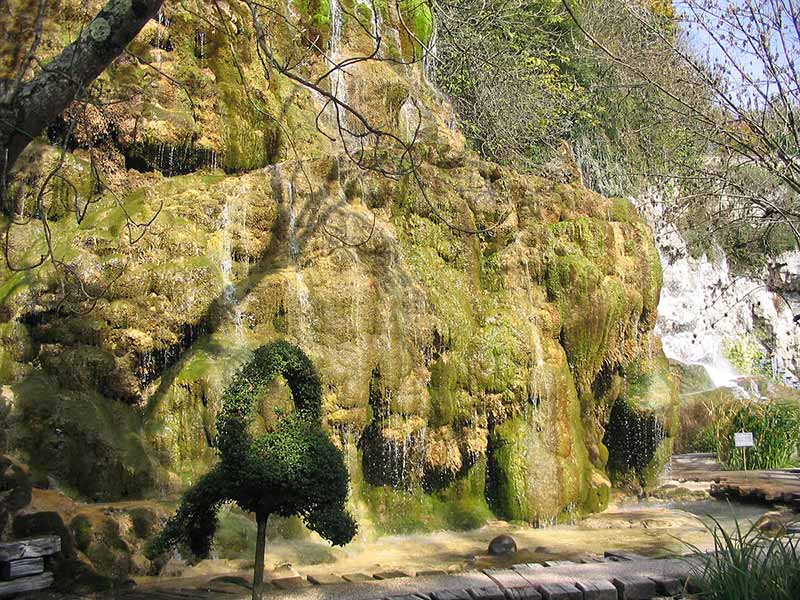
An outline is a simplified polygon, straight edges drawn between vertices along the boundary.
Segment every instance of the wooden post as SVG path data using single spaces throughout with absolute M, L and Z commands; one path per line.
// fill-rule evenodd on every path
M 261 600 L 262 596 L 262 589 L 264 569 L 264 559 L 266 540 L 266 528 L 268 519 L 268 515 L 263 515 L 257 512 L 257 538 L 252 595 L 252 600 Z

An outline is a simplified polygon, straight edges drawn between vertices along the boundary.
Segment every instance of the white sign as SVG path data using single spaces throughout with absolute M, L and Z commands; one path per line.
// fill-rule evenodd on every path
M 735 442 L 735 447 L 754 447 L 754 441 L 752 432 L 741 432 L 734 434 Z

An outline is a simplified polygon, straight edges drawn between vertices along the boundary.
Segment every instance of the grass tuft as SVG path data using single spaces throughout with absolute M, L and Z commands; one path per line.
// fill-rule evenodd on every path
M 728 532 L 714 517 L 709 517 L 712 521 L 706 525 L 714 540 L 714 553 L 704 553 L 694 546 L 689 546 L 701 563 L 692 580 L 699 589 L 698 598 L 704 600 L 797 600 L 800 588 L 800 557 L 797 552 L 800 540 L 790 537 L 768 535 L 757 528 L 755 524 L 746 528 L 736 519 L 734 527 Z

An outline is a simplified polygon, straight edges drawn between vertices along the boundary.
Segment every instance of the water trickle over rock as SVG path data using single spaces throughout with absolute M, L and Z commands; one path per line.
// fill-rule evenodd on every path
M 411 177 L 389 178 L 355 168 L 316 127 L 316 98 L 280 77 L 258 99 L 267 108 L 287 107 L 280 127 L 251 106 L 223 33 L 205 29 L 196 54 L 196 21 L 178 7 L 167 7 L 165 15 L 142 33 L 162 49 L 166 21 L 173 50 L 159 51 L 161 70 L 191 74 L 191 91 L 203 99 L 194 115 L 167 81 L 155 80 L 139 103 L 118 102 L 117 143 L 109 155 L 120 166 L 140 148 L 159 148 L 152 169 L 115 171 L 127 211 L 143 217 L 164 206 L 143 241 L 131 246 L 124 241 L 123 212 L 107 197 L 93 212 L 92 228 L 76 228 L 66 219 L 53 225 L 55 234 L 75 248 L 77 264 L 100 264 L 110 256 L 126 261 L 126 271 L 90 314 L 62 317 L 33 301 L 53 283 L 45 271 L 19 275 L 0 270 L 0 384 L 12 386 L 15 400 L 12 446 L 29 455 L 31 464 L 90 497 L 105 500 L 175 491 L 205 472 L 215 460 L 214 425 L 222 391 L 255 347 L 283 338 L 301 346 L 322 374 L 324 423 L 348 456 L 354 513 L 383 532 L 477 526 L 495 515 L 542 525 L 570 519 L 607 505 L 611 476 L 647 478 L 668 453 L 674 433 L 675 388 L 654 330 L 662 273 L 651 232 L 632 207 L 577 186 L 537 178 L 479 160 L 468 148 L 441 96 L 427 86 L 419 66 L 396 68 L 382 62 L 352 64 L 338 89 L 369 118 L 402 136 L 418 122 L 408 98 L 419 104 L 419 174 L 439 214 L 431 210 Z M 316 20 L 303 2 L 291 4 L 302 27 L 321 29 L 340 56 L 364 52 L 365 36 L 343 15 Z M 657 435 L 644 460 L 609 463 L 609 455 L 624 454 L 625 436 L 603 437 L 614 414 L 633 414 Z M 387 54 L 409 58 L 419 51 L 389 9 L 378 20 Z M 287 387 L 277 380 L 261 400 L 257 427 L 268 428 L 292 405 Z M 262 66 L 245 34 L 234 38 L 243 75 L 255 82 Z M 108 95 L 120 93 L 131 76 L 143 76 L 144 66 L 123 62 L 109 76 Z M 214 162 L 163 163 L 188 138 Z M 68 154 L 65 174 L 79 179 L 89 170 L 78 154 Z M 232 26 L 243 30 L 247 15 L 230 4 Z M 463 228 L 484 230 L 475 236 L 447 226 L 442 218 Z M 57 154 L 53 148 L 33 148 L 47 158 Z M 130 123 L 140 115 L 135 135 Z

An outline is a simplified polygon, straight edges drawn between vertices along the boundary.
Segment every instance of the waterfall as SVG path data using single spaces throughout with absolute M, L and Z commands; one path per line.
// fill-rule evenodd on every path
M 438 38 L 437 29 L 434 21 L 434 25 L 430 39 L 428 40 L 427 47 L 423 54 L 422 61 L 422 70 L 425 83 L 438 94 L 441 94 L 435 82 L 435 76 L 436 62 L 438 57 L 437 44 Z
M 341 7 L 338 0 L 330 0 L 330 31 L 329 50 L 333 58 L 338 54 L 342 38 L 343 22 Z
M 399 112 L 399 120 L 402 134 L 406 143 L 411 142 L 417 129 L 421 124 L 421 115 L 409 96 L 402 105 Z
M 160 66 L 163 62 L 164 45 L 169 41 L 168 31 L 170 26 L 170 21 L 160 8 L 156 16 L 156 22 L 158 25 L 156 28 L 156 39 L 155 43 L 157 51 L 155 55 L 157 64 Z M 162 37 L 162 32 L 167 36 Z
M 243 315 L 237 296 L 233 270 L 234 266 L 233 231 L 245 229 L 246 223 L 246 203 L 242 200 L 246 196 L 247 188 L 243 183 L 235 194 L 227 196 L 221 215 L 221 221 L 220 230 L 221 234 L 220 269 L 222 276 L 222 303 L 235 326 L 236 338 L 239 343 L 244 342 Z
M 370 13 L 370 21 L 368 29 L 374 38 L 376 38 L 380 35 L 382 28 L 382 19 L 380 11 L 373 6 L 371 0 L 356 0 L 355 5 L 355 13 L 358 17 L 358 7 L 361 6 L 365 7 Z M 383 55 L 383 49 L 381 49 L 381 58 Z
M 330 0 L 330 26 L 329 55 L 328 59 L 331 67 L 335 67 L 343 58 L 340 51 L 343 31 L 343 20 L 341 7 L 338 0 Z M 348 102 L 346 75 L 345 69 L 337 69 L 330 73 L 330 89 L 332 94 L 340 101 L 344 103 Z M 336 125 L 336 119 L 337 107 L 331 104 L 332 111 L 331 118 L 335 127 Z M 340 114 L 340 120 L 346 125 L 347 114 Z
M 655 232 L 664 275 L 664 281 L 658 308 L 657 334 L 661 337 L 666 357 L 685 363 L 703 365 L 715 386 L 737 387 L 742 394 L 750 394 L 735 382 L 742 376 L 725 356 L 725 346 L 756 338 L 756 333 L 771 330 L 770 348 L 763 348 L 768 358 L 776 357 L 774 369 L 786 384 L 795 385 L 800 339 L 792 321 L 792 310 L 760 280 L 732 275 L 726 258 L 692 257 L 686 241 L 680 231 L 666 219 L 663 197 L 648 196 L 637 204 Z
M 662 252 L 661 257 L 664 268 L 664 283 L 658 308 L 659 315 L 656 332 L 661 338 L 665 354 L 670 358 L 689 364 L 699 364 L 704 366 L 715 386 L 732 386 L 740 375 L 723 354 L 724 339 L 737 333 L 737 319 L 726 318 L 724 312 L 720 315 L 720 309 L 725 310 L 724 300 L 720 298 L 723 290 L 728 289 L 731 283 L 726 262 L 714 263 L 704 256 L 698 259 L 685 255 L 671 261 Z
M 301 249 L 297 231 L 297 223 L 295 207 L 296 196 L 293 182 L 289 181 L 287 185 L 288 203 L 288 226 L 287 230 L 289 251 L 290 257 L 294 267 L 295 283 L 295 291 L 298 308 L 298 330 L 295 334 L 301 344 L 305 344 L 313 340 L 314 311 L 309 289 L 305 281 L 299 261 Z M 276 180 L 282 191 L 281 165 L 277 164 L 275 168 Z

